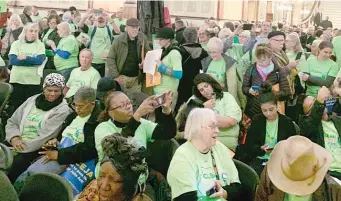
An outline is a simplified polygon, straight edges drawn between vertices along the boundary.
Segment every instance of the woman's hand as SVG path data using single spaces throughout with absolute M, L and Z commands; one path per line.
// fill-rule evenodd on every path
M 55 50 L 56 48 L 56 44 L 53 42 L 55 41 L 49 40 L 46 42 L 47 45 L 51 47 L 51 49 Z
M 272 150 L 272 148 L 268 147 L 270 146 L 266 144 L 262 146 L 261 145 L 261 150 L 262 150 L 268 154 L 271 154 Z
M 216 190 L 217 192 L 211 195 L 210 198 L 221 198 L 226 199 L 228 198 L 228 194 L 227 194 L 226 190 L 223 189 L 219 181 L 216 180 L 214 185 L 215 185 Z
M 154 112 L 155 108 L 155 105 L 157 105 L 157 102 L 154 100 L 155 96 L 151 96 L 142 102 L 142 103 L 138 108 L 134 114 L 133 116 L 136 121 L 139 121 L 141 117 L 153 112 Z
M 207 101 L 203 104 L 205 108 L 213 109 L 214 108 L 216 103 L 215 99 L 211 99 Z
M 47 151 L 42 151 L 38 153 L 44 155 L 45 155 L 45 160 L 44 158 L 43 164 L 45 164 L 50 161 L 53 160 L 58 160 L 58 151 L 54 150 L 50 150 L 44 149 Z
M 250 94 L 254 96 L 258 96 L 259 95 L 259 91 L 258 90 L 254 90 L 251 88 L 250 87 L 249 92 Z
M 49 146 L 58 147 L 59 143 L 59 141 L 55 138 L 54 138 L 50 140 L 43 145 L 45 146 Z
M 288 69 L 291 70 L 295 68 L 296 68 L 300 61 L 298 60 L 294 61 L 290 61 L 288 65 L 287 66 Z
M 305 82 L 309 79 L 309 75 L 305 73 L 302 73 L 302 78 L 301 76 L 302 81 L 306 81 Z
M 11 144 L 16 151 L 22 151 L 27 147 L 25 143 L 20 137 L 16 136 L 17 137 L 13 137 L 10 141 L 11 141 Z
M 173 93 L 172 91 L 168 91 L 167 93 L 166 91 L 164 98 L 165 98 L 165 102 L 162 106 L 162 110 L 166 115 L 167 113 L 167 115 L 171 113 L 171 108 L 173 97 Z

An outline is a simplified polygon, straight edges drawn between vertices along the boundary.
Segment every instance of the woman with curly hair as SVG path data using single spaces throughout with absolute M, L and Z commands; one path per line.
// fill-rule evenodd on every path
M 228 92 L 224 92 L 220 84 L 213 78 L 207 74 L 198 74 L 194 79 L 193 95 L 186 104 L 181 107 L 178 114 L 176 118 L 179 126 L 179 131 L 183 131 L 186 119 L 190 111 L 194 108 L 198 107 L 205 108 L 209 108 L 215 111 L 217 115 L 217 120 L 219 124 L 219 129 L 218 140 L 222 142 L 226 146 L 232 150 L 235 151 L 237 144 L 238 144 L 239 126 L 238 122 L 241 120 L 242 114 L 241 109 L 237 103 L 234 97 Z
M 115 133 L 104 138 L 101 143 L 102 144 L 104 156 L 101 162 L 99 178 L 91 182 L 78 197 L 75 201 L 132 201 L 146 201 L 151 200 L 144 192 L 145 184 L 139 180 L 141 175 L 146 175 L 148 171 L 148 167 L 145 161 L 146 153 L 146 149 L 143 147 L 135 146 L 128 138 L 122 137 L 119 133 Z

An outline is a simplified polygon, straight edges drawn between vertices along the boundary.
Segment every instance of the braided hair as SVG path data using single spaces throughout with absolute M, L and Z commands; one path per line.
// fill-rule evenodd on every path
M 148 167 L 145 159 L 147 152 L 144 147 L 139 147 L 129 142 L 129 139 L 124 137 L 120 133 L 115 133 L 104 138 L 101 143 L 103 150 L 104 156 L 101 164 L 109 161 L 121 176 L 123 181 L 123 192 L 127 200 L 131 200 L 135 195 L 139 193 L 143 193 L 140 181 L 140 176 L 145 174 L 147 177 Z

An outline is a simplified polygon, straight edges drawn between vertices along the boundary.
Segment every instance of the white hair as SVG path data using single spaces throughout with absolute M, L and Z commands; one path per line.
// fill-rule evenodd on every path
M 213 37 L 208 41 L 207 46 L 208 50 L 217 50 L 221 52 L 223 52 L 223 49 L 224 45 L 222 40 L 216 37 Z
M 228 28 L 224 28 L 219 32 L 218 37 L 221 39 L 223 39 L 230 36 L 232 33 L 232 31 Z
M 321 40 L 317 39 L 312 42 L 312 46 L 320 47 L 319 46 L 319 44 L 323 41 Z
M 19 26 L 19 27 L 23 27 L 23 24 L 21 19 L 19 15 L 17 14 L 12 14 L 9 20 L 8 25 L 11 26 L 12 24 L 12 22 L 14 19 L 15 18 L 18 20 L 20 25 Z
M 240 35 L 248 39 L 251 37 L 251 32 L 247 30 L 245 30 L 241 32 Z
M 65 22 L 61 22 L 60 25 L 59 23 L 57 27 L 60 27 L 61 29 L 65 29 L 67 34 L 66 36 L 68 36 L 72 34 L 71 27 L 71 25 L 69 23 L 64 21 Z
M 22 42 L 25 42 L 26 40 L 26 32 L 33 29 L 37 29 L 38 30 L 36 39 L 35 40 L 35 41 L 39 41 L 39 36 L 38 38 L 39 30 L 39 24 L 37 23 L 28 23 L 24 26 L 23 30 L 19 36 L 18 39 L 19 40 Z
M 201 132 L 201 128 L 204 126 L 209 126 L 210 122 L 212 119 L 215 123 L 216 121 L 216 115 L 214 111 L 210 109 L 206 108 L 194 108 L 190 113 L 187 118 L 185 128 L 184 135 L 185 139 L 190 140 L 200 137 Z

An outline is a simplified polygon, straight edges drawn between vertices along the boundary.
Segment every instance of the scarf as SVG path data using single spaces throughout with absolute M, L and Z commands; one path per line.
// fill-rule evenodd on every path
M 45 99 L 45 95 L 42 93 L 36 98 L 35 102 L 36 108 L 44 111 L 48 111 L 57 106 L 63 101 L 64 97 L 63 95 L 60 95 L 55 101 L 51 102 Z
M 161 60 L 166 56 L 174 49 L 178 50 L 180 53 L 180 50 L 177 45 L 178 45 L 176 41 L 173 40 L 173 42 L 172 40 L 170 46 L 166 48 L 162 48 L 163 50 L 161 57 Z
M 289 60 L 285 52 L 283 51 L 279 51 L 281 52 L 273 52 L 273 54 L 275 57 L 275 59 L 280 68 L 286 67 L 289 63 Z M 295 78 L 298 74 L 298 73 L 297 69 L 292 69 L 290 74 L 286 76 L 289 84 L 290 92 L 292 96 L 295 94 Z
M 256 66 L 258 72 L 261 76 L 263 81 L 266 81 L 267 76 L 274 70 L 274 64 L 272 61 L 271 64 L 267 67 L 266 68 L 260 67 L 257 65 Z

